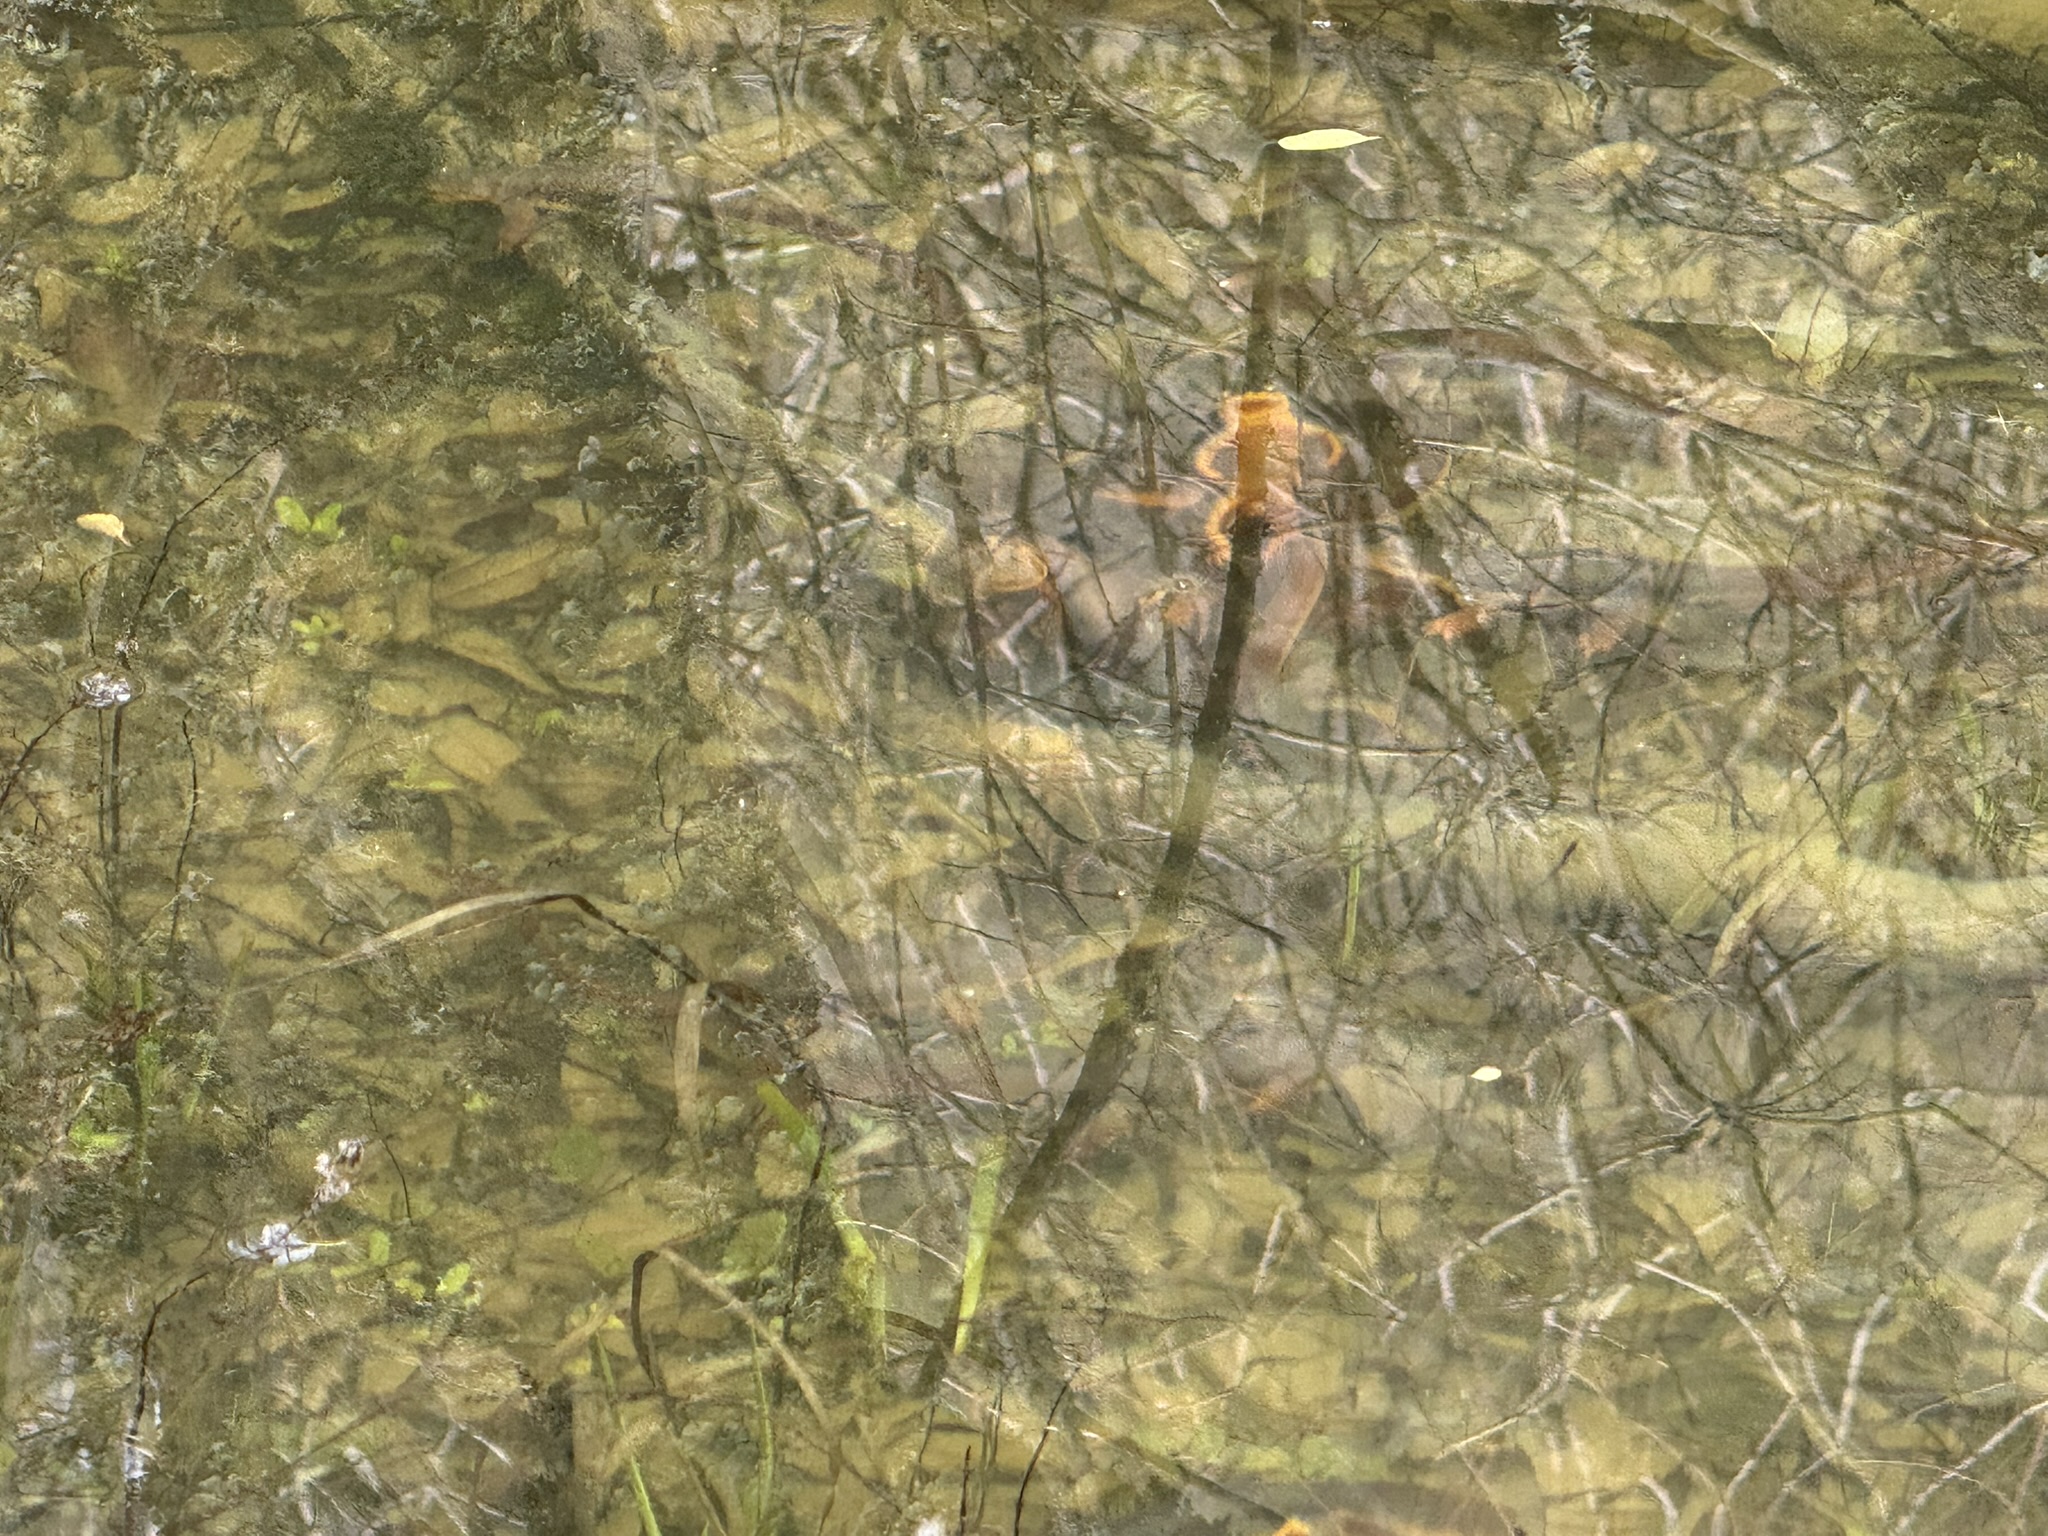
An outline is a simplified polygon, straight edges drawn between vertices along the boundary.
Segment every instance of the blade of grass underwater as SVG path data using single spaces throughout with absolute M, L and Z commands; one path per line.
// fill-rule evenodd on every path
M 635 1452 L 627 1450 L 627 1467 L 643 1536 L 663 1536 Z M 605 1386 L 607 1398 L 615 1425 L 623 1436 L 624 1420 L 608 1355 L 601 1343 L 593 1337 L 590 1347 Z
M 770 1528 L 769 1514 L 775 1477 L 775 1429 L 772 1405 L 763 1364 L 760 1339 L 753 1340 L 751 1355 L 756 1401 L 759 1418 L 758 1444 L 759 1448 L 752 1493 L 754 1530 L 761 1532 Z
M 818 1127 L 773 1083 L 765 1079 L 757 1084 L 757 1097 L 806 1161 L 811 1162 L 813 1179 L 825 1192 L 828 1208 L 844 1250 L 843 1283 L 865 1317 L 871 1338 L 878 1344 L 886 1322 L 886 1293 L 878 1259 L 858 1221 L 850 1214 L 833 1174 L 830 1153 L 824 1150 Z
M 628 1453 L 628 1471 L 644 1536 L 662 1536 L 638 1462 L 636 1454 Z
M 999 1138 L 990 1138 L 977 1167 L 970 1203 L 967 1241 L 953 1350 L 956 1355 L 965 1349 L 972 1319 L 978 1306 L 997 1209 L 997 1200 L 1004 1157 L 1003 1145 Z
M 1362 859 L 1354 855 L 1348 863 L 1342 938 L 1339 959 L 1339 969 L 1349 968 L 1355 949 L 1361 889 Z

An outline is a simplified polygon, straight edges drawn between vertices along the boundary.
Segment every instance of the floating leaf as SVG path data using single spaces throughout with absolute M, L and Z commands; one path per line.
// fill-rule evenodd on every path
M 123 545 L 130 543 L 125 533 L 125 525 L 121 517 L 108 513 L 88 513 L 75 518 L 76 525 L 87 531 L 102 535 Z
M 1488 1064 L 1480 1066 L 1472 1071 L 1469 1075 L 1472 1080 L 1483 1083 L 1490 1083 L 1499 1080 L 1503 1075 L 1502 1069 L 1497 1066 Z
M 1381 136 L 1364 134 L 1346 128 L 1318 128 L 1286 136 L 1277 141 L 1280 148 L 1294 152 L 1310 152 L 1337 150 L 1376 140 Z

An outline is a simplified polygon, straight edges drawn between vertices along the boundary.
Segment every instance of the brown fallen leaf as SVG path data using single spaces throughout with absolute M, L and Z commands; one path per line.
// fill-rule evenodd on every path
M 1424 626 L 1424 634 L 1452 643 L 1461 640 L 1489 624 L 1491 618 L 1484 608 L 1474 605 L 1468 605 L 1454 610 L 1435 619 Z

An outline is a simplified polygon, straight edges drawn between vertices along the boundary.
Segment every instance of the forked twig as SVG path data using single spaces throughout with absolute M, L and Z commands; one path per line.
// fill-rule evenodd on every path
M 671 1246 L 657 1250 L 661 1257 L 692 1283 L 741 1319 L 753 1333 L 778 1359 L 821 1427 L 832 1431 L 835 1426 L 814 1383 L 786 1343 L 767 1326 L 742 1299 L 714 1277 L 701 1270 Z

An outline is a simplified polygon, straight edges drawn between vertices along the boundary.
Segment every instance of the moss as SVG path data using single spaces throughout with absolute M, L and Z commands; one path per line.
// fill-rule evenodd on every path
M 392 206 L 411 207 L 423 200 L 426 180 L 439 168 L 443 151 L 426 126 L 421 114 L 386 103 L 365 103 L 345 113 L 329 130 L 328 152 L 335 172 L 349 180 L 349 202 L 358 209 L 386 209 Z

